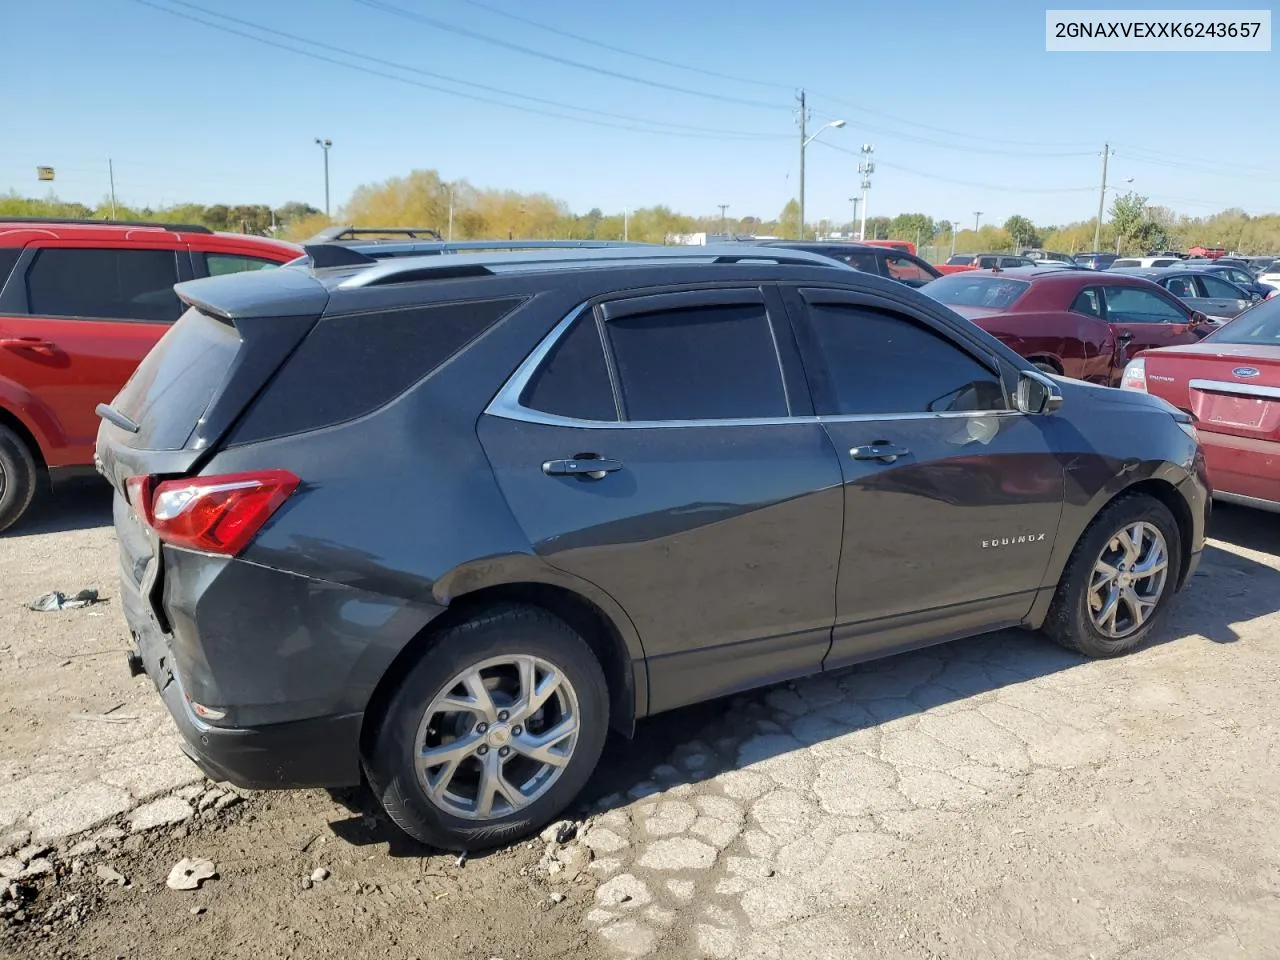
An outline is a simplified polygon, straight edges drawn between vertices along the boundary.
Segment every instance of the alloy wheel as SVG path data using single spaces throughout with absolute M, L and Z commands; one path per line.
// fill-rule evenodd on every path
M 518 811 L 544 796 L 562 774 L 573 754 L 579 735 L 578 695 L 562 670 L 542 658 L 522 655 L 492 658 L 469 667 L 447 683 L 424 712 L 415 741 L 417 775 L 429 801 L 450 815 L 469 820 L 495 820 Z
M 1087 595 L 1088 608 L 1094 627 L 1106 637 L 1118 640 L 1133 634 L 1149 620 L 1159 604 L 1167 583 L 1169 560 L 1168 547 L 1163 533 L 1152 523 L 1141 521 L 1126 525 L 1107 541 L 1094 564 Z

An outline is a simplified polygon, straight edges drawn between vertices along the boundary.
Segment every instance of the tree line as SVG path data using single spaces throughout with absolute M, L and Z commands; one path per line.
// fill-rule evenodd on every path
M 607 213 L 598 208 L 575 214 L 565 202 L 546 194 L 476 187 L 465 180 L 445 181 L 435 170 L 416 170 L 404 176 L 358 187 L 333 220 L 365 226 L 430 227 L 453 239 L 617 239 L 661 243 L 679 235 L 722 233 L 790 238 L 798 236 L 798 203 L 792 198 L 776 216 L 691 216 L 661 205 Z M 1204 217 L 1190 217 L 1148 202 L 1149 198 L 1132 191 L 1115 198 L 1103 220 L 1099 245 L 1105 250 L 1133 253 L 1211 245 L 1247 253 L 1280 253 L 1280 214 L 1253 216 L 1234 208 Z M 1036 247 L 1068 253 L 1094 249 L 1096 218 L 1064 224 L 1037 224 L 1021 214 L 973 229 L 919 212 L 867 218 L 867 239 L 898 239 L 945 250 L 1006 252 Z M 307 203 L 291 202 L 275 208 L 266 205 L 180 204 L 161 208 L 116 206 L 116 218 L 202 224 L 212 229 L 307 240 L 330 222 L 322 212 Z M 49 216 L 106 219 L 112 208 L 107 200 L 94 207 L 55 198 L 27 198 L 14 193 L 0 196 L 0 216 Z M 805 237 L 857 234 L 859 223 L 823 220 L 806 224 Z

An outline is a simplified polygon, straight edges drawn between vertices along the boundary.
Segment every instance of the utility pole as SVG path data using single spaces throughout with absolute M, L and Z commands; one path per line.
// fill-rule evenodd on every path
M 623 238 L 624 242 L 629 241 L 629 208 L 624 207 L 624 236 Z
M 870 176 L 875 170 L 874 162 L 870 159 L 875 147 L 871 144 L 863 144 L 860 149 L 863 159 L 859 162 L 858 171 L 861 176 L 862 204 L 862 211 L 859 235 L 860 241 L 865 241 L 865 237 L 868 201 L 868 192 L 871 186 Z
M 327 219 L 330 215 L 330 194 L 329 171 L 329 151 L 332 145 L 332 141 L 328 139 L 315 138 L 315 143 L 321 147 L 324 155 L 324 181 L 325 203 L 325 213 Z
M 111 219 L 115 220 L 117 215 L 116 198 L 113 167 L 113 160 L 108 158 L 109 181 L 110 187 Z
M 1093 250 L 1098 251 L 1100 247 L 1100 238 L 1102 218 L 1104 213 L 1108 159 L 1110 152 L 1109 143 L 1104 143 L 1104 149 L 1102 153 L 1102 180 L 1099 200 L 1097 221 L 1095 227 L 1095 234 Z
M 727 234 L 727 227 L 726 212 L 729 205 L 724 203 L 716 205 L 720 208 L 721 234 L 723 236 Z
M 852 202 L 853 216 L 851 222 L 850 234 L 856 228 L 858 221 L 858 208 L 860 201 L 860 197 L 855 196 L 848 199 Z
M 449 194 L 448 221 L 447 240 L 452 243 L 453 237 L 454 211 L 454 184 L 448 184 Z
M 975 234 L 977 234 L 979 227 L 980 218 L 983 212 L 981 211 L 975 211 L 974 214 L 975 220 L 975 224 L 974 228 Z
M 806 130 L 807 116 L 806 97 L 803 89 L 798 93 L 799 109 L 800 149 L 799 170 L 798 225 L 797 239 L 803 240 L 805 227 L 805 150 L 807 145 Z

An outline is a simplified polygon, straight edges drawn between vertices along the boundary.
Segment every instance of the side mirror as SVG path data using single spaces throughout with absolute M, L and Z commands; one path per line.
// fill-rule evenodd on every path
M 1063 398 L 1061 391 L 1051 378 L 1043 374 L 1026 371 L 1020 371 L 1015 400 L 1017 409 L 1024 414 L 1041 415 L 1053 414 L 1062 406 Z
M 1255 303 L 1261 301 L 1263 298 L 1261 293 L 1255 290 L 1251 293 L 1250 297 L 1251 301 Z
M 1196 311 L 1191 314 L 1190 323 L 1193 326 L 1197 326 L 1208 322 L 1208 317 L 1201 312 Z

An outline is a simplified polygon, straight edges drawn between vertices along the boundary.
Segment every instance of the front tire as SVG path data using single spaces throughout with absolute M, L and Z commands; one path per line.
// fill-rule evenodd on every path
M 23 440 L 9 428 L 0 424 L 0 531 L 5 530 L 19 520 L 31 506 L 37 489 L 39 472 L 34 456 Z
M 390 818 L 410 836 L 438 849 L 475 850 L 509 843 L 534 833 L 560 813 L 583 787 L 600 758 L 609 724 L 609 692 L 600 664 L 586 642 L 564 622 L 539 608 L 511 605 L 484 612 L 441 633 L 407 673 L 390 700 L 363 759 L 372 789 Z
M 1064 571 L 1042 630 L 1052 639 L 1067 648 L 1090 657 L 1115 657 L 1143 644 L 1162 616 L 1179 580 L 1182 564 L 1180 532 L 1169 508 L 1152 496 L 1136 493 L 1122 496 L 1105 507 L 1088 527 L 1077 544 Z

